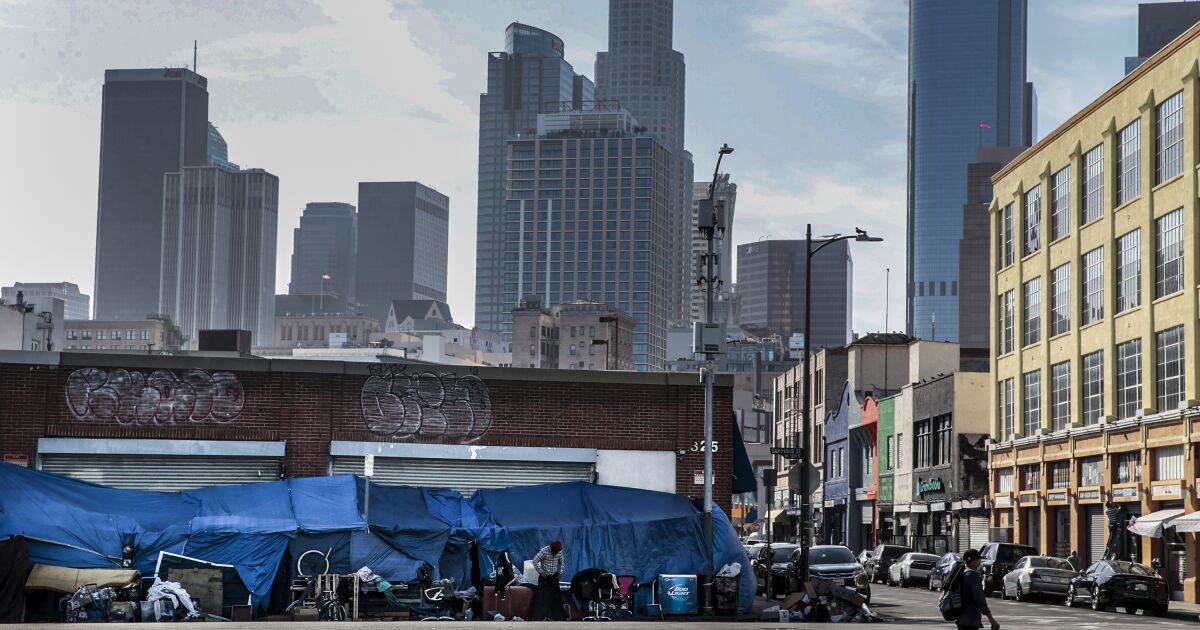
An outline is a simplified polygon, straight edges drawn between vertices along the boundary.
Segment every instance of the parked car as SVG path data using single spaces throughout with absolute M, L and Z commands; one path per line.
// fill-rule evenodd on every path
M 787 592 L 788 580 L 788 570 L 792 553 L 800 547 L 796 544 L 782 543 L 769 546 L 765 545 L 759 549 L 753 567 L 755 574 L 758 593 L 762 594 L 766 593 L 768 578 L 772 581 L 772 594 L 783 594 Z
M 888 575 L 888 584 L 904 587 L 920 582 L 927 581 L 932 570 L 939 561 L 941 557 L 931 554 L 910 552 L 903 555 L 890 565 Z
M 1047 556 L 1025 556 L 1002 579 L 1002 598 L 1012 597 L 1019 601 L 1032 597 L 1065 597 L 1071 580 L 1077 575 L 1068 560 Z
M 765 543 L 753 543 L 745 547 L 751 568 L 756 564 L 761 549 L 766 546 Z
M 874 556 L 874 551 L 868 549 L 861 551 L 858 555 L 856 559 L 859 564 L 866 568 L 868 567 L 871 561 Z
M 1041 554 L 1032 546 L 1009 543 L 1001 543 L 991 542 L 985 544 L 980 550 L 983 560 L 980 569 L 985 597 L 1003 588 L 1002 579 L 1016 564 L 1021 558 L 1031 555 L 1036 556 Z
M 941 557 L 941 558 L 930 573 L 928 581 L 928 586 L 930 590 L 941 590 L 944 586 L 945 581 L 949 576 L 951 570 L 957 563 L 961 561 L 961 554 L 954 552 L 950 552 Z
M 908 547 L 897 545 L 883 544 L 876 547 L 873 553 L 868 572 L 872 582 L 884 583 L 887 578 L 889 568 L 892 563 L 904 554 L 913 551 Z
M 1104 560 L 1094 563 L 1070 581 L 1066 595 L 1066 605 L 1072 607 L 1087 601 L 1095 611 L 1105 610 L 1110 607 L 1123 606 L 1126 613 L 1133 614 L 1142 609 L 1156 616 L 1164 616 L 1167 612 L 1170 599 L 1169 586 L 1165 580 L 1155 575 L 1151 569 L 1141 564 L 1114 560 Z
M 847 547 L 838 545 L 819 545 L 808 548 L 809 576 L 814 578 L 840 581 L 843 586 L 858 591 L 869 603 L 871 595 L 870 583 L 864 568 Z M 802 550 L 797 549 L 792 556 L 789 568 L 788 593 L 800 590 L 799 566 Z

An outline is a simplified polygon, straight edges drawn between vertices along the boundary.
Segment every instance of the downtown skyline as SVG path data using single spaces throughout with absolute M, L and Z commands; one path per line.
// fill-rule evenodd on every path
M 546 4 L 461 2 L 450 4 L 288 6 L 270 11 L 167 5 L 159 26 L 97 11 L 87 24 L 73 22 L 68 3 L 0 7 L 0 66 L 14 78 L 0 89 L 0 117 L 19 150 L 8 154 L 0 185 L 14 192 L 4 215 L 24 235 L 0 255 L 0 283 L 66 280 L 93 287 L 100 84 L 105 68 L 190 64 L 192 39 L 200 39 L 199 68 L 214 96 L 211 115 L 229 144 L 229 160 L 279 174 L 281 192 L 276 293 L 287 292 L 292 231 L 306 202 L 354 200 L 358 181 L 417 179 L 451 197 L 450 231 L 452 235 L 449 302 L 457 314 L 474 312 L 475 159 L 479 94 L 486 89 L 486 52 L 503 49 L 503 30 L 513 19 L 549 30 L 564 39 L 567 60 L 593 80 L 595 55 L 606 48 L 607 2 L 582 3 L 569 12 Z M 675 45 L 688 63 L 687 135 L 699 175 L 710 171 L 715 147 L 727 141 L 739 151 L 724 167 L 740 185 L 734 246 L 764 237 L 798 238 L 809 220 L 818 234 L 863 227 L 888 239 L 881 246 L 856 250 L 855 331 L 882 330 L 884 267 L 893 270 L 889 329 L 903 328 L 904 210 L 904 77 L 907 7 L 886 3 L 757 3 L 733 9 L 715 3 L 691 2 L 675 7 Z M 1107 3 L 1090 12 L 1086 26 L 1071 20 L 1073 2 L 1047 3 L 1029 3 L 1029 77 L 1039 88 L 1039 130 L 1046 134 L 1123 74 L 1123 57 L 1136 51 L 1136 3 Z M 63 255 L 52 261 L 36 260 L 50 228 Z M 734 71 L 749 55 L 756 59 L 754 72 Z M 784 74 L 797 78 L 792 86 L 771 79 Z M 874 68 L 899 78 L 876 80 Z M 738 97 L 750 91 L 763 95 L 748 102 Z M 18 207 L 40 210 L 20 217 Z M 709 46 L 719 38 L 723 51 Z

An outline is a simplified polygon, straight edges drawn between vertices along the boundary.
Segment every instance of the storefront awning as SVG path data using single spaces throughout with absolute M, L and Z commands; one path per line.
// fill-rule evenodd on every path
M 1195 533 L 1200 532 L 1200 512 L 1193 512 L 1175 519 L 1170 523 L 1177 533 Z
M 740 493 L 757 492 L 758 483 L 745 446 L 735 416 L 732 423 L 732 441 L 733 449 L 732 453 L 733 465 L 732 486 L 730 490 L 734 493 Z
M 1129 526 L 1129 531 L 1138 535 L 1157 538 L 1162 538 L 1163 528 L 1172 526 L 1172 523 L 1184 515 L 1185 511 L 1181 509 L 1167 509 L 1154 512 L 1137 518 L 1135 522 Z

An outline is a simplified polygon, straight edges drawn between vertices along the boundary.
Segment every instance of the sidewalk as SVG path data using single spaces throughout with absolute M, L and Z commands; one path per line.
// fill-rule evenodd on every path
M 1177 601 L 1172 601 L 1169 605 L 1167 618 L 1195 622 L 1200 621 L 1200 604 L 1193 604 Z

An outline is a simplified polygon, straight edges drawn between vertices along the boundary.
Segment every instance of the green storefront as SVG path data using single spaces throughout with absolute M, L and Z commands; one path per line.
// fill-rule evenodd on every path
M 877 429 L 878 435 L 878 480 L 876 506 L 877 511 L 875 540 L 880 544 L 891 543 L 894 526 L 892 507 L 894 502 L 893 489 L 893 475 L 896 464 L 895 427 L 894 417 L 895 407 L 895 396 L 879 399 L 878 406 L 879 416 Z

